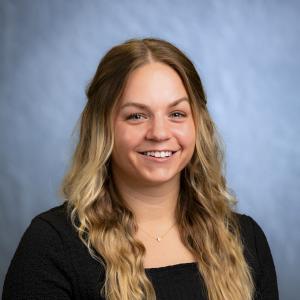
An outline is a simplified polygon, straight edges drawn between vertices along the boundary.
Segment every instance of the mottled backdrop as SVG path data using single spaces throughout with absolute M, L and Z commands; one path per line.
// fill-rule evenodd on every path
M 4 277 L 20 238 L 33 216 L 61 202 L 56 193 L 74 145 L 74 139 L 71 135 L 85 102 L 84 88 L 92 76 L 101 57 L 110 47 L 129 38 L 150 36 L 164 38 L 172 42 L 184 51 L 194 62 L 203 80 L 208 97 L 208 106 L 226 145 L 227 173 L 229 186 L 234 190 L 239 200 L 239 211 L 251 215 L 264 229 L 272 251 L 277 271 L 281 298 L 285 300 L 297 299 L 300 293 L 299 278 L 300 223 L 299 219 L 300 165 L 299 117 L 300 109 L 299 89 L 300 61 L 300 1 L 261 0 L 249 1 L 174 1 L 169 0 L 135 1 L 72 1 L 52 0 L 0 1 L 0 85 L 1 89 L 0 116 L 0 234 L 1 241 L 0 256 L 0 287 L 2 288 Z

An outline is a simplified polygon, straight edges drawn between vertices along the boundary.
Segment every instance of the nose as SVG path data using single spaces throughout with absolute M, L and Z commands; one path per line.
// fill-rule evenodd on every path
M 163 118 L 153 118 L 153 119 L 150 123 L 146 136 L 147 139 L 152 140 L 161 141 L 169 139 L 171 137 L 170 124 L 168 124 L 168 120 L 166 120 Z

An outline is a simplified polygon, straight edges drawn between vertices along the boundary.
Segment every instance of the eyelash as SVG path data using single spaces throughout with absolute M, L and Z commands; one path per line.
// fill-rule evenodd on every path
M 127 120 L 131 119 L 135 116 L 140 116 L 143 114 L 139 113 L 133 113 L 129 115 L 126 119 Z M 186 115 L 184 113 L 178 112 L 174 112 L 171 114 L 179 114 L 182 116 L 180 117 L 185 117 Z M 140 119 L 136 119 L 134 120 L 138 120 Z

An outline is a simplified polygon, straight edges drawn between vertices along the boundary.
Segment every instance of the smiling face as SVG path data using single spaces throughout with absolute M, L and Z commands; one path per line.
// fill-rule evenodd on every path
M 114 135 L 115 141 L 112 156 L 112 169 L 114 174 L 126 181 L 130 181 L 137 184 L 155 185 L 178 179 L 181 171 L 189 162 L 193 154 L 195 146 L 195 127 L 187 92 L 178 74 L 172 68 L 165 64 L 154 62 L 140 67 L 131 73 L 121 98 L 118 104 L 114 121 Z M 144 155 L 145 152 L 150 152 L 154 157 Z M 172 155 L 168 157 L 158 157 L 169 155 L 168 151 L 172 151 Z M 159 150 L 166 150 L 162 154 Z

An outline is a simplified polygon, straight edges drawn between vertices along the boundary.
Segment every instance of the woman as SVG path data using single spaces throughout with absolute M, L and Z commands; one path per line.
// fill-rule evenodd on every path
M 93 78 L 87 89 L 88 101 L 82 114 L 79 141 L 69 170 L 64 179 L 61 190 L 66 201 L 61 205 L 35 217 L 23 237 L 12 261 L 6 277 L 3 295 L 4 299 L 107 299 L 111 300 L 156 299 L 196 299 L 223 300 L 278 299 L 277 282 L 273 260 L 265 235 L 257 223 L 251 217 L 234 212 L 236 200 L 228 191 L 222 169 L 222 152 L 216 129 L 207 109 L 205 96 L 201 81 L 191 61 L 175 46 L 163 40 L 149 38 L 130 40 L 114 47 L 103 57 Z

